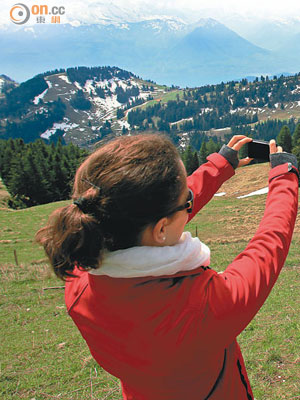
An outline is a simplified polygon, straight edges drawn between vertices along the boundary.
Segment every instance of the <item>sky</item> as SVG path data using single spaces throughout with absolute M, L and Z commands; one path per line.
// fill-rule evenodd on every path
M 167 0 L 163 2 L 161 1 L 133 0 L 132 3 L 139 4 L 148 3 L 150 6 L 153 2 L 158 9 L 168 8 L 180 11 L 185 10 L 197 11 L 206 10 L 211 10 L 213 15 L 214 12 L 227 14 L 231 14 L 235 12 L 243 14 L 257 15 L 262 14 L 265 18 L 271 15 L 276 16 L 284 15 L 293 16 L 297 13 L 300 19 L 300 4 L 299 0 L 287 0 L 283 1 L 265 0 L 204 0 Z M 119 3 L 126 4 L 128 0 L 120 0 Z
M 33 5 L 61 6 L 65 6 L 65 15 L 62 17 L 61 22 L 70 22 L 79 21 L 87 23 L 95 23 L 96 16 L 104 16 L 112 12 L 116 15 L 120 15 L 120 8 L 128 19 L 142 16 L 159 15 L 163 14 L 168 15 L 175 15 L 187 19 L 196 20 L 202 17 L 211 17 L 220 20 L 225 19 L 235 14 L 240 14 L 244 16 L 259 18 L 283 18 L 292 17 L 300 20 L 300 0 L 294 0 L 277 1 L 271 0 L 190 0 L 186 1 L 182 0 L 116 0 L 112 1 L 106 0 L 99 1 L 95 0 L 19 0 L 7 0 L 1 4 L 0 17 L 0 26 L 6 25 L 9 29 L 13 24 L 10 19 L 10 10 L 17 4 L 25 4 L 30 10 Z M 31 20 L 26 24 L 30 24 Z

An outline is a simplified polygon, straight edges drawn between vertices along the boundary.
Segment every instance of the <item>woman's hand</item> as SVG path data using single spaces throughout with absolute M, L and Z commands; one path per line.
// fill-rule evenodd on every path
M 283 150 L 281 146 L 276 146 L 276 142 L 273 138 L 272 140 L 270 140 L 269 144 L 270 150 L 270 154 L 279 153 L 283 152 Z
M 253 139 L 248 137 L 244 135 L 234 135 L 230 140 L 227 146 L 233 149 L 234 150 L 239 151 L 242 147 L 243 145 L 252 141 Z M 253 158 L 246 157 L 246 158 L 239 160 L 238 167 L 244 166 L 250 163 L 253 159 Z M 275 142 L 275 146 L 276 148 L 276 144 Z
M 271 168 L 288 163 L 289 163 L 289 171 L 295 172 L 299 179 L 298 165 L 298 162 L 296 156 L 290 153 L 284 152 L 281 146 L 276 146 L 276 142 L 273 138 L 269 143 L 270 153 L 270 164 Z

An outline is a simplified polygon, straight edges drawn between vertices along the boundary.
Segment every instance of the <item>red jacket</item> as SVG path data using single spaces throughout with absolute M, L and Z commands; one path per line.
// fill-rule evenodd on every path
M 287 256 L 297 212 L 298 180 L 297 175 L 288 171 L 288 163 L 275 167 L 270 172 L 270 181 L 265 213 L 256 233 L 244 251 L 238 255 L 222 274 L 202 267 L 170 276 L 138 278 L 112 278 L 105 276 L 97 276 L 77 270 L 78 278 L 69 279 L 66 285 L 65 297 L 68 311 L 86 341 L 95 360 L 107 371 L 121 380 L 124 400 L 249 400 L 253 397 L 243 360 L 236 338 L 253 318 L 263 304 L 272 289 Z M 233 168 L 220 154 L 214 154 L 208 157 L 208 162 L 203 165 L 188 178 L 188 186 L 193 190 L 195 198 L 194 214 L 208 202 L 224 181 L 234 174 Z

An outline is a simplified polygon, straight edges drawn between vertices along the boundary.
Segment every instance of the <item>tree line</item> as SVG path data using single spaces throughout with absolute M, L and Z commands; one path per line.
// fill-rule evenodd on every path
M 207 141 L 207 137 L 206 136 L 204 140 L 203 140 L 199 151 L 194 150 L 193 146 L 190 144 L 185 147 L 185 149 L 180 151 L 180 154 L 188 175 L 191 175 L 198 167 L 206 162 L 207 156 L 215 152 L 219 151 L 223 143 L 215 138 L 217 137 L 211 138 Z
M 262 107 L 266 105 L 271 108 L 275 108 L 276 103 L 281 106 L 282 102 L 294 101 L 298 101 L 300 96 L 295 89 L 297 89 L 300 82 L 300 73 L 294 75 L 285 77 L 282 75 L 279 77 L 275 76 L 271 78 L 267 76 L 257 77 L 253 82 L 243 79 L 240 81 L 231 81 L 226 83 L 222 82 L 215 85 L 208 85 L 193 89 L 185 89 L 183 97 L 186 100 L 193 99 L 213 108 L 218 108 L 219 105 L 228 105 L 235 109 L 246 105 L 252 107 Z
M 115 77 L 126 80 L 135 76 L 129 72 L 116 67 L 85 67 L 81 66 L 79 67 L 71 68 L 67 68 L 66 71 L 68 77 L 71 82 L 75 82 L 76 81 L 83 86 L 87 80 L 99 80 L 97 81 L 109 80 Z
M 200 135 L 195 134 L 191 138 L 189 144 L 185 149 L 181 151 L 181 156 L 186 168 L 188 176 L 202 164 L 205 163 L 208 155 L 215 152 L 218 152 L 222 145 L 222 142 L 215 137 L 208 139 L 204 134 Z M 273 131 L 273 133 L 270 137 L 258 138 L 268 141 L 275 138 L 277 145 L 282 147 L 283 151 L 291 153 L 297 157 L 298 163 L 300 166 L 300 122 L 296 125 L 295 123 L 285 124 L 281 121 L 282 125 L 280 131 Z M 240 151 L 239 157 L 242 158 L 247 157 L 247 148 L 245 145 Z M 238 130 L 233 134 L 244 134 L 253 138 L 257 138 L 250 132 L 242 132 Z M 201 143 L 198 152 L 192 144 L 196 141 L 195 137 L 198 137 L 199 142 L 197 142 L 197 146 Z M 232 134 L 225 137 L 225 144 L 232 136 Z M 291 126 L 295 127 L 291 132 Z M 253 160 L 252 163 L 256 163 L 258 161 Z M 265 122 L 263 126 L 268 125 Z M 273 121 L 274 125 L 277 121 Z
M 258 108 L 264 107 L 284 109 L 284 103 L 295 101 L 300 101 L 300 94 L 299 90 L 300 80 L 300 74 L 287 77 L 282 76 L 271 79 L 262 76 L 259 81 L 258 77 L 254 82 L 250 82 L 246 79 L 239 81 L 233 81 L 216 85 L 208 85 L 198 88 L 185 90 L 177 93 L 176 100 L 171 100 L 166 103 L 159 102 L 146 108 L 133 110 L 128 115 L 128 122 L 134 129 L 141 130 L 156 128 L 162 131 L 178 130 L 180 132 L 196 130 L 208 130 L 212 128 L 236 127 L 236 126 L 254 123 L 258 121 L 257 112 Z M 251 113 L 245 113 L 245 107 L 249 110 L 253 109 Z
M 71 144 L 63 145 L 60 137 L 56 143 L 46 144 L 40 138 L 34 142 L 26 144 L 23 139 L 0 140 L 0 176 L 11 196 L 9 204 L 12 208 L 22 208 L 68 199 L 71 192 L 72 182 L 77 168 L 89 152 Z M 207 155 L 218 152 L 223 143 L 215 137 L 209 139 L 203 135 L 199 152 L 190 143 L 183 149 L 178 150 L 189 175 L 202 164 L 206 162 Z M 283 150 L 295 154 L 300 165 L 300 122 L 295 127 L 292 135 L 288 125 L 283 125 L 276 138 L 277 144 L 283 147 Z M 245 146 L 240 154 L 241 158 L 247 156 Z
M 2 180 L 11 196 L 9 204 L 12 208 L 21 208 L 33 206 L 66 199 L 70 196 L 72 182 L 76 169 L 88 153 L 73 144 L 63 146 L 60 139 L 56 144 L 52 143 L 51 145 L 45 144 L 40 138 L 34 142 L 26 144 L 23 139 L 10 139 L 8 140 L 0 140 L 0 175 Z
M 283 126 L 287 126 L 290 132 L 295 132 L 296 126 L 300 121 L 300 120 L 296 121 L 293 117 L 287 120 L 272 119 L 265 121 L 257 123 L 253 126 L 242 125 L 236 126 L 231 128 L 231 134 L 234 135 L 238 134 L 242 134 L 253 137 L 254 139 L 258 139 L 268 141 L 277 136 L 280 131 L 283 127 Z
M 235 113 L 220 114 L 217 110 L 210 109 L 206 111 L 203 111 L 203 107 L 197 103 L 190 101 L 176 101 L 172 100 L 164 104 L 159 102 L 153 106 L 150 106 L 144 109 L 139 108 L 128 113 L 128 122 L 130 125 L 138 130 L 143 130 L 152 128 L 167 132 L 171 130 L 186 131 L 198 130 L 202 131 L 211 129 L 212 128 L 218 129 L 219 128 L 230 127 L 243 124 L 251 124 L 257 122 L 258 120 L 257 114 L 249 115 L 237 112 Z M 180 124 L 172 124 L 176 122 L 180 122 Z

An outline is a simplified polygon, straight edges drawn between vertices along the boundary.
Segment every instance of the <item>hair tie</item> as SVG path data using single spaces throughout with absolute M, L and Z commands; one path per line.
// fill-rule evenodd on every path
M 83 213 L 92 215 L 97 218 L 98 212 L 98 211 L 95 204 L 94 199 L 89 199 L 84 197 L 80 197 L 74 200 L 73 199 L 73 204 L 75 204 Z M 101 188 L 88 180 L 84 178 L 81 178 L 81 181 L 83 181 L 87 183 L 91 186 L 100 191 L 101 191 Z
M 81 198 L 79 198 L 75 200 L 73 200 L 73 204 L 75 204 L 83 213 L 87 213 L 86 205 L 86 201 L 87 202 L 85 198 L 79 197 Z
M 94 199 L 88 199 L 83 197 L 79 197 L 78 199 L 73 200 L 73 204 L 75 204 L 84 214 L 88 214 L 92 216 L 98 220 L 101 218 L 99 214 L 99 210 L 98 210 L 96 205 L 94 201 Z

